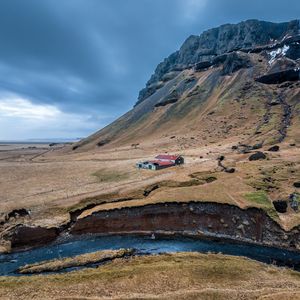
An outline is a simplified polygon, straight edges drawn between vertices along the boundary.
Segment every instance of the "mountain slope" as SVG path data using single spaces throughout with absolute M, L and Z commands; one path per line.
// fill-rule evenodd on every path
M 299 117 L 300 105 L 299 101 L 300 83 L 300 33 L 298 20 L 282 23 L 275 23 L 253 20 L 249 20 L 235 25 L 227 24 L 207 31 L 198 36 L 190 36 L 178 51 L 172 54 L 156 67 L 155 72 L 139 95 L 139 99 L 133 109 L 111 124 L 75 145 L 72 150 L 81 151 L 101 147 L 116 147 L 140 144 L 146 147 L 168 145 L 177 150 L 209 143 L 220 143 L 225 140 L 250 144 L 259 143 L 270 144 L 287 140 L 291 142 L 300 142 L 299 131 L 300 122 Z

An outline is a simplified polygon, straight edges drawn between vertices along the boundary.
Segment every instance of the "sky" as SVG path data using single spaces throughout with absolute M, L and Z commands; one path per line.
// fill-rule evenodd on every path
M 0 0 L 0 140 L 16 140 L 84 137 L 105 126 L 132 108 L 137 99 L 139 90 L 143 88 L 159 62 L 178 49 L 187 37 L 192 34 L 200 34 L 205 30 L 226 23 L 235 23 L 248 19 L 257 19 L 278 22 L 300 18 L 300 0 L 281 1 L 273 0 L 114 0 Z

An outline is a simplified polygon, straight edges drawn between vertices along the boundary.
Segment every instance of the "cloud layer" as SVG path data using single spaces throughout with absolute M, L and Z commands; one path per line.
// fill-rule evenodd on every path
M 283 1 L 273 0 L 258 1 L 216 0 L 67 0 L 54 1 L 50 0 L 1 0 L 0 7 L 0 139 L 23 139 L 37 137 L 43 138 L 52 137 L 72 137 L 85 136 L 102 127 L 132 107 L 136 100 L 139 91 L 144 85 L 158 63 L 172 52 L 179 48 L 183 41 L 191 34 L 200 34 L 203 30 L 225 23 L 235 23 L 245 19 L 254 18 L 275 21 L 286 21 L 300 16 L 300 4 L 298 0 Z

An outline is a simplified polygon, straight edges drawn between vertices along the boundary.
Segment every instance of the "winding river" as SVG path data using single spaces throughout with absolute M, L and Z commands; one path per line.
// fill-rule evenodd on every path
M 281 249 L 254 245 L 239 244 L 227 242 L 222 242 L 203 240 L 181 237 L 175 237 L 169 238 L 165 237 L 153 238 L 149 236 L 128 236 L 123 235 L 103 236 L 93 236 L 91 235 L 84 238 L 70 240 L 59 243 L 55 243 L 47 246 L 25 251 L 0 255 L 0 275 L 17 275 L 16 270 L 20 267 L 25 265 L 47 260 L 68 257 L 96 251 L 108 249 L 133 248 L 141 255 L 146 254 L 171 253 L 173 252 L 190 251 L 205 253 L 209 252 L 248 257 L 255 260 L 271 264 L 290 267 L 300 271 L 300 253 Z

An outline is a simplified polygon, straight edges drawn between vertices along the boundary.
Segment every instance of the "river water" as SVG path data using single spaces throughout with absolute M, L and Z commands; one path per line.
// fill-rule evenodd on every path
M 169 238 L 165 237 L 161 237 L 153 239 L 149 236 L 87 236 L 76 240 L 71 240 L 42 247 L 26 251 L 16 252 L 9 254 L 0 255 L 0 275 L 16 275 L 16 270 L 22 266 L 46 260 L 69 257 L 86 253 L 109 249 L 130 248 L 135 248 L 138 254 L 147 254 L 170 253 L 186 251 L 192 251 L 204 253 L 211 252 L 239 256 L 244 256 L 262 262 L 291 267 L 300 271 L 300 253 L 291 251 L 274 248 L 252 245 L 239 244 L 227 242 L 219 242 L 180 237 L 175 237 Z

